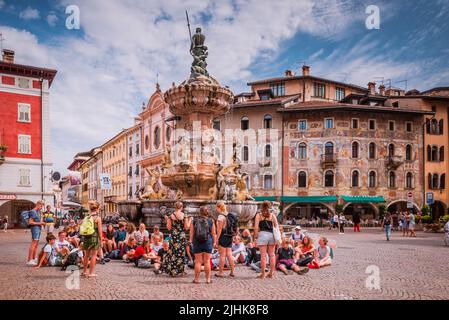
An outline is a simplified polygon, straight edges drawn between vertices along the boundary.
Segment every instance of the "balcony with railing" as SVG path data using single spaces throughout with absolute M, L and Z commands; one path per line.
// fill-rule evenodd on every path
M 402 156 L 396 156 L 388 155 L 386 158 L 386 166 L 388 170 L 397 170 L 404 162 L 402 158 Z
M 335 153 L 331 153 L 333 154 L 325 154 L 321 155 L 321 164 L 324 169 L 329 168 L 335 168 L 335 167 L 337 163 L 337 154 Z

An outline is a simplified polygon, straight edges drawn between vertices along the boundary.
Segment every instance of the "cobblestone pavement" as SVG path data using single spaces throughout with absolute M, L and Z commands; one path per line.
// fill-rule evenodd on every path
M 443 247 L 443 234 L 418 233 L 418 238 L 404 238 L 398 233 L 394 233 L 391 242 L 386 242 L 383 234 L 379 229 L 363 230 L 358 235 L 349 230 L 343 236 L 334 231 L 321 230 L 309 230 L 313 235 L 324 234 L 337 243 L 333 266 L 311 271 L 303 277 L 295 274 L 287 276 L 277 273 L 275 279 L 258 280 L 253 271 L 243 266 L 238 266 L 235 279 L 227 277 L 222 279 L 215 278 L 212 284 L 192 285 L 192 270 L 188 269 L 189 276 L 172 279 L 165 275 L 157 276 L 150 270 L 138 269 L 117 260 L 97 267 L 98 279 L 80 279 L 80 288 L 76 290 L 66 289 L 66 279 L 71 275 L 56 268 L 43 268 L 39 270 L 25 266 L 30 234 L 21 230 L 0 232 L 0 299 L 190 299 L 200 300 L 219 299 L 401 299 L 449 299 L 449 247 Z M 371 290 L 366 288 L 367 268 L 372 265 L 378 266 L 380 271 L 380 290 Z

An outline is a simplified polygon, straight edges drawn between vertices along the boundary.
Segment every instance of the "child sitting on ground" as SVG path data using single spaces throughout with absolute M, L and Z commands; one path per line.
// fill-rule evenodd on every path
M 135 251 L 134 255 L 134 259 L 135 263 L 138 268 L 150 268 L 152 263 L 151 259 L 155 259 L 155 255 L 151 248 L 151 244 L 149 240 L 147 238 L 145 241 L 144 239 L 142 245 L 138 246 Z
M 56 252 L 54 246 L 56 238 L 52 233 L 48 233 L 46 237 L 46 243 L 39 254 L 38 261 L 38 265 L 34 268 L 39 269 L 40 267 L 47 266 L 54 266 L 55 264 L 56 256 Z
M 319 247 L 316 249 L 315 254 L 315 258 L 308 267 L 311 268 L 317 269 L 321 267 L 328 266 L 330 266 L 332 262 L 331 253 L 331 249 L 328 245 L 328 239 L 323 236 L 319 238 Z
M 135 251 L 137 248 L 137 244 L 135 238 L 131 237 L 127 240 L 129 241 L 124 245 L 123 251 L 123 255 L 122 257 L 123 261 L 128 262 L 133 262 L 135 258 L 134 257 Z
M 288 270 L 292 270 L 298 274 L 302 275 L 308 272 L 310 270 L 307 268 L 301 268 L 295 263 L 294 256 L 294 251 L 292 247 L 291 249 L 290 243 L 290 239 L 284 238 L 282 242 L 282 246 L 278 249 L 276 257 L 276 268 L 281 271 L 286 275 L 289 275 Z
M 155 269 L 154 272 L 156 274 L 161 274 L 162 272 L 166 272 L 166 265 L 168 258 L 169 246 L 169 242 L 168 240 L 164 240 L 162 244 L 162 248 L 158 251 L 156 259 L 156 261 L 154 264 Z

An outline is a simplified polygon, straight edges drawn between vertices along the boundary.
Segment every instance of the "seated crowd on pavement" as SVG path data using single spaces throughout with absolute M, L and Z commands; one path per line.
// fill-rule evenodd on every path
M 212 283 L 211 270 L 216 271 L 215 277 L 222 278 L 226 270 L 230 270 L 229 277 L 236 277 L 235 265 L 241 265 L 256 271 L 258 278 L 273 277 L 276 270 L 288 275 L 293 273 L 304 275 L 311 269 L 317 269 L 331 265 L 333 253 L 325 237 L 320 237 L 318 243 L 314 244 L 313 238 L 302 232 L 301 226 L 297 224 L 293 233 L 287 237 L 278 223 L 277 218 L 272 211 L 270 202 L 264 201 L 260 212 L 256 215 L 253 233 L 249 229 L 239 230 L 237 215 L 227 211 L 226 205 L 219 201 L 216 206 L 218 216 L 217 220 L 211 219 L 208 207 L 201 207 L 199 213 L 195 218 L 184 216 L 182 202 L 177 202 L 173 213 L 165 217 L 168 233 L 164 235 L 158 226 L 146 226 L 143 222 L 137 227 L 132 223 L 121 221 L 116 224 L 109 223 L 103 226 L 99 213 L 99 203 L 92 200 L 89 204 L 89 212 L 79 225 L 74 219 L 68 221 L 67 225 L 54 230 L 47 229 L 46 242 L 41 249 L 36 260 L 32 258 L 39 239 L 41 226 L 45 224 L 38 215 L 44 204 L 40 202 L 31 212 L 30 217 L 33 241 L 30 250 L 28 265 L 34 266 L 38 269 L 44 266 L 55 266 L 65 270 L 72 265 L 83 267 L 82 276 L 95 277 L 95 263 L 104 264 L 114 260 L 132 264 L 135 268 L 152 269 L 155 275 L 166 274 L 174 277 L 186 275 L 185 266 L 195 269 L 193 283 L 199 283 L 200 273 L 204 271 L 206 283 Z

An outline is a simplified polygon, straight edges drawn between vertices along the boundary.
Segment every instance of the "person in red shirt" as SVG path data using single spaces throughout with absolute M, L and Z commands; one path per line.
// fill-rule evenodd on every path
M 151 242 L 148 240 L 144 240 L 142 244 L 136 248 L 134 255 L 136 266 L 140 268 L 150 268 L 152 263 L 152 259 L 156 259 L 156 256 L 152 250 L 151 249 Z

